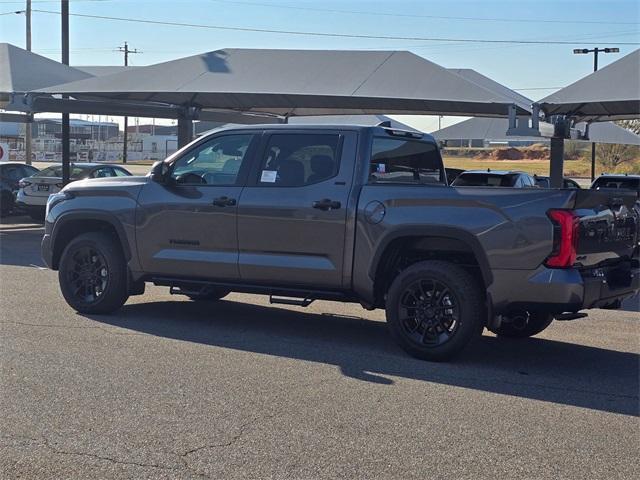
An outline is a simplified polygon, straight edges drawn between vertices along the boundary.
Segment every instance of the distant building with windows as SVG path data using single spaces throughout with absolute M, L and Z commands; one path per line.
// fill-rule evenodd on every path
M 77 119 L 70 119 L 70 138 L 73 140 L 86 140 L 105 141 L 119 136 L 119 127 L 118 123 L 112 122 L 99 122 Z M 62 132 L 62 124 L 61 119 L 55 118 L 46 118 L 44 119 L 36 119 L 32 124 L 32 135 L 34 139 L 39 138 L 61 138 Z

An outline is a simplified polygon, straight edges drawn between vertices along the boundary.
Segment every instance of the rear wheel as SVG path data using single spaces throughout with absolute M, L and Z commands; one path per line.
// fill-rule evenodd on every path
M 420 359 L 438 361 L 450 359 L 458 353 L 474 338 L 480 336 L 484 321 L 484 302 L 481 289 L 477 281 L 464 269 L 452 263 L 440 261 L 424 261 L 411 266 L 398 275 L 389 289 L 386 301 L 386 316 L 391 335 L 406 352 Z
M 90 232 L 74 238 L 64 250 L 60 262 L 58 275 L 62 294 L 69 305 L 79 312 L 86 313 L 110 313 L 121 307 L 126 301 L 128 297 L 127 288 L 127 266 L 120 247 L 112 237 L 104 233 Z
M 499 327 L 487 328 L 498 336 L 512 338 L 525 338 L 536 335 L 546 329 L 553 321 L 553 314 L 542 312 L 516 312 L 504 318 Z

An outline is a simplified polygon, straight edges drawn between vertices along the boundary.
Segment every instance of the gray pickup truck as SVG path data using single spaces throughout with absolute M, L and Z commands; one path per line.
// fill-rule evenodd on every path
M 196 301 L 216 301 L 233 291 L 271 295 L 271 302 L 305 306 L 317 299 L 360 303 L 366 309 L 385 308 L 391 336 L 410 354 L 428 360 L 449 359 L 487 328 L 503 337 L 527 337 L 543 331 L 555 318 L 569 319 L 588 308 L 615 308 L 638 289 L 638 220 L 633 210 L 635 193 L 620 191 L 526 189 L 447 186 L 445 171 L 436 141 L 427 135 L 381 127 L 280 125 L 226 128 L 210 132 L 155 165 L 147 177 L 108 178 L 73 182 L 48 201 L 42 251 L 46 264 L 57 271 L 64 299 L 80 313 L 109 313 L 121 307 L 130 295 L 143 294 L 146 281 L 165 286 Z

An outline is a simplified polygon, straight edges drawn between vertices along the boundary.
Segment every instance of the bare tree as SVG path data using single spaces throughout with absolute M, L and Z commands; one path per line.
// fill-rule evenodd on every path
M 597 156 L 601 163 L 606 169 L 613 170 L 626 163 L 632 162 L 640 157 L 640 150 L 639 146 L 618 144 L 597 144 Z
M 639 135 L 640 135 L 640 119 L 634 119 L 630 120 L 624 120 L 616 122 L 618 125 L 631 131 Z

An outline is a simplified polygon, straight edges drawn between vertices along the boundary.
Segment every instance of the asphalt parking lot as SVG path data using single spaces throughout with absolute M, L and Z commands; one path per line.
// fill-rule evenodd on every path
M 381 311 L 367 312 L 357 306 L 318 301 L 308 308 L 269 306 L 266 297 L 235 294 L 218 303 L 199 304 L 169 294 L 166 288 L 149 287 L 143 297 L 133 297 L 116 316 L 78 315 L 65 304 L 58 289 L 56 272 L 43 269 L 39 253 L 41 227 L 21 218 L 8 218 L 0 226 L 0 478 L 226 478 L 400 478 L 519 478 L 640 478 L 639 373 L 640 327 L 637 298 L 626 302 L 624 311 L 592 311 L 587 319 L 555 323 L 538 337 L 522 341 L 508 341 L 486 334 L 455 363 L 439 364 L 422 362 L 408 357 L 388 339 Z

